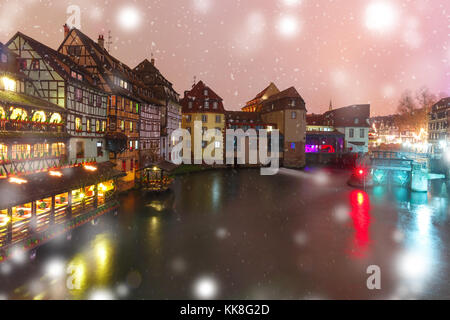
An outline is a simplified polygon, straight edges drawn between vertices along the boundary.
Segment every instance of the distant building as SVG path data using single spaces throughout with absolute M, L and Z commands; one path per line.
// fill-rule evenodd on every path
M 342 133 L 334 129 L 334 127 L 325 124 L 325 119 L 324 115 L 315 114 L 311 114 L 306 117 L 307 121 L 306 142 L 305 150 L 306 154 L 314 154 L 319 153 L 336 154 L 341 153 L 345 151 L 345 134 Z
M 189 91 L 185 91 L 184 96 L 181 100 L 183 118 L 182 119 L 182 128 L 188 130 L 191 134 L 191 149 L 193 152 L 195 143 L 201 143 L 194 140 L 194 123 L 197 121 L 201 122 L 203 133 L 211 129 L 215 129 L 223 133 L 225 128 L 225 110 L 223 104 L 223 99 L 201 80 Z M 224 155 L 224 140 L 220 141 L 216 141 L 210 142 L 215 144 L 215 156 L 223 159 Z M 207 146 L 207 142 L 202 140 L 201 145 L 204 150 Z
M 446 147 L 449 142 L 449 133 L 450 101 L 450 97 L 442 99 L 431 107 L 431 111 L 429 115 L 428 122 L 428 141 L 431 145 L 431 151 L 434 153 L 442 153 L 442 149 Z
M 155 65 L 155 59 L 152 58 L 150 62 L 146 59 L 137 66 L 134 70 L 148 87 L 152 89 L 154 96 L 158 101 L 161 106 L 161 157 L 167 160 L 171 160 L 171 155 L 170 151 L 175 142 L 170 140 L 172 133 L 177 129 L 181 128 L 182 114 L 182 108 L 179 101 L 179 94 L 174 89 L 172 83 L 166 79 Z
M 274 83 L 271 82 L 268 87 L 267 87 L 262 91 L 254 98 L 246 103 L 246 106 L 242 108 L 242 111 L 247 112 L 259 112 L 261 111 L 263 102 L 268 99 L 272 96 L 279 93 L 280 92 L 279 90 Z
M 324 122 L 327 126 L 331 126 L 345 135 L 345 147 L 347 151 L 354 153 L 367 153 L 369 148 L 370 110 L 370 104 L 364 104 L 362 105 L 354 105 L 329 111 L 324 114 L 325 122 Z
M 283 144 L 283 165 L 287 167 L 303 167 L 306 163 L 305 155 L 306 135 L 306 107 L 305 102 L 298 92 L 293 86 L 283 91 L 273 95 L 262 101 L 262 106 L 260 111 L 262 120 L 267 123 L 274 123 L 277 127 L 284 139 Z

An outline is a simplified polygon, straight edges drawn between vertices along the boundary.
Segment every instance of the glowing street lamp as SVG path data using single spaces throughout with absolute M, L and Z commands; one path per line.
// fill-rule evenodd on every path
M 92 171 L 93 173 L 93 171 L 97 171 L 97 168 L 94 166 L 88 165 L 86 165 L 85 164 L 84 169 L 88 171 Z
M 12 183 L 21 185 L 27 183 L 28 183 L 28 181 L 24 179 L 13 177 L 12 176 L 9 180 L 10 183 Z

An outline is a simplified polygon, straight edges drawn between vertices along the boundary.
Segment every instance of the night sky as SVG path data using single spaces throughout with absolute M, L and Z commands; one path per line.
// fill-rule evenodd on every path
M 74 1 L 0 0 L 0 41 L 5 42 L 18 30 L 56 49 L 63 39 L 62 26 L 70 16 L 65 12 L 70 5 L 78 5 L 81 9 L 81 30 L 92 38 L 97 39 L 99 33 L 107 34 L 110 29 L 112 34 L 111 54 L 132 67 L 154 54 L 157 66 L 181 94 L 192 86 L 194 76 L 204 81 L 221 96 L 227 109 L 237 110 L 273 80 L 281 90 L 294 85 L 307 102 L 308 111 L 317 113 L 327 110 L 331 98 L 336 107 L 359 103 L 372 103 L 372 115 L 395 113 L 398 98 L 405 89 L 415 90 L 426 85 L 434 93 L 450 92 L 450 0 L 165 0 L 119 1 L 84 0 Z

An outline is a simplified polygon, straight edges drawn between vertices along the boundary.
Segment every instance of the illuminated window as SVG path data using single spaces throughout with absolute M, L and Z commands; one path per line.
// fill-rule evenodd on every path
M 76 101 L 81 102 L 83 98 L 83 91 L 81 89 L 77 88 L 75 88 L 75 97 Z
M 106 121 L 102 121 L 102 131 L 105 132 L 106 130 Z
M 62 118 L 60 114 L 59 113 L 55 113 L 51 116 L 50 121 L 50 123 L 55 123 L 57 124 L 62 123 Z
M 35 144 L 33 147 L 33 153 L 35 158 L 41 158 L 49 154 L 49 144 Z
M 53 143 L 51 146 L 51 151 L 53 156 L 58 157 L 65 155 L 65 144 L 63 143 Z
M 16 145 L 13 145 L 11 150 L 12 152 L 12 159 L 17 160 L 21 160 L 30 158 L 31 154 L 31 145 L 25 144 L 18 144 L 20 145 L 14 144 Z
M 120 127 L 123 132 L 125 129 L 125 122 L 126 121 L 122 120 L 120 122 Z
M 4 161 L 4 159 L 5 161 L 8 157 L 7 153 L 8 149 L 7 145 L 3 144 L 0 144 L 0 160 Z
M 135 142 L 135 148 L 137 151 L 139 147 L 139 143 L 137 139 Z
M 5 118 L 6 120 L 6 114 L 3 108 L 4 107 L 0 107 L 0 119 L 4 120 Z
M 12 112 L 10 118 L 12 120 L 26 120 L 27 116 L 28 116 L 26 111 L 20 108 L 15 108 Z
M 34 113 L 32 119 L 33 122 L 40 122 L 42 123 L 46 121 L 46 117 L 45 112 L 41 111 L 38 111 Z
M 133 132 L 133 123 L 131 120 L 129 123 L 129 131 L 132 132 Z
M 91 120 L 89 119 L 88 118 L 86 124 L 87 128 L 87 132 L 91 132 Z
M 100 121 L 98 120 L 97 119 L 95 124 L 96 130 L 96 132 L 100 132 L 101 130 L 100 125 Z
M 75 127 L 76 131 L 81 131 L 83 130 L 81 118 L 77 117 L 75 119 Z

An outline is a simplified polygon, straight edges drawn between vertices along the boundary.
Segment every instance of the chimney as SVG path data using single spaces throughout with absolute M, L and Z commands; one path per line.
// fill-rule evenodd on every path
M 70 29 L 68 25 L 67 24 L 67 23 L 63 25 L 64 31 L 64 37 L 65 39 L 68 35 L 70 31 Z
M 98 45 L 103 49 L 104 49 L 104 37 L 103 35 L 99 35 L 98 41 Z
M 154 67 L 155 63 L 155 60 L 152 56 L 151 61 L 151 63 Z

